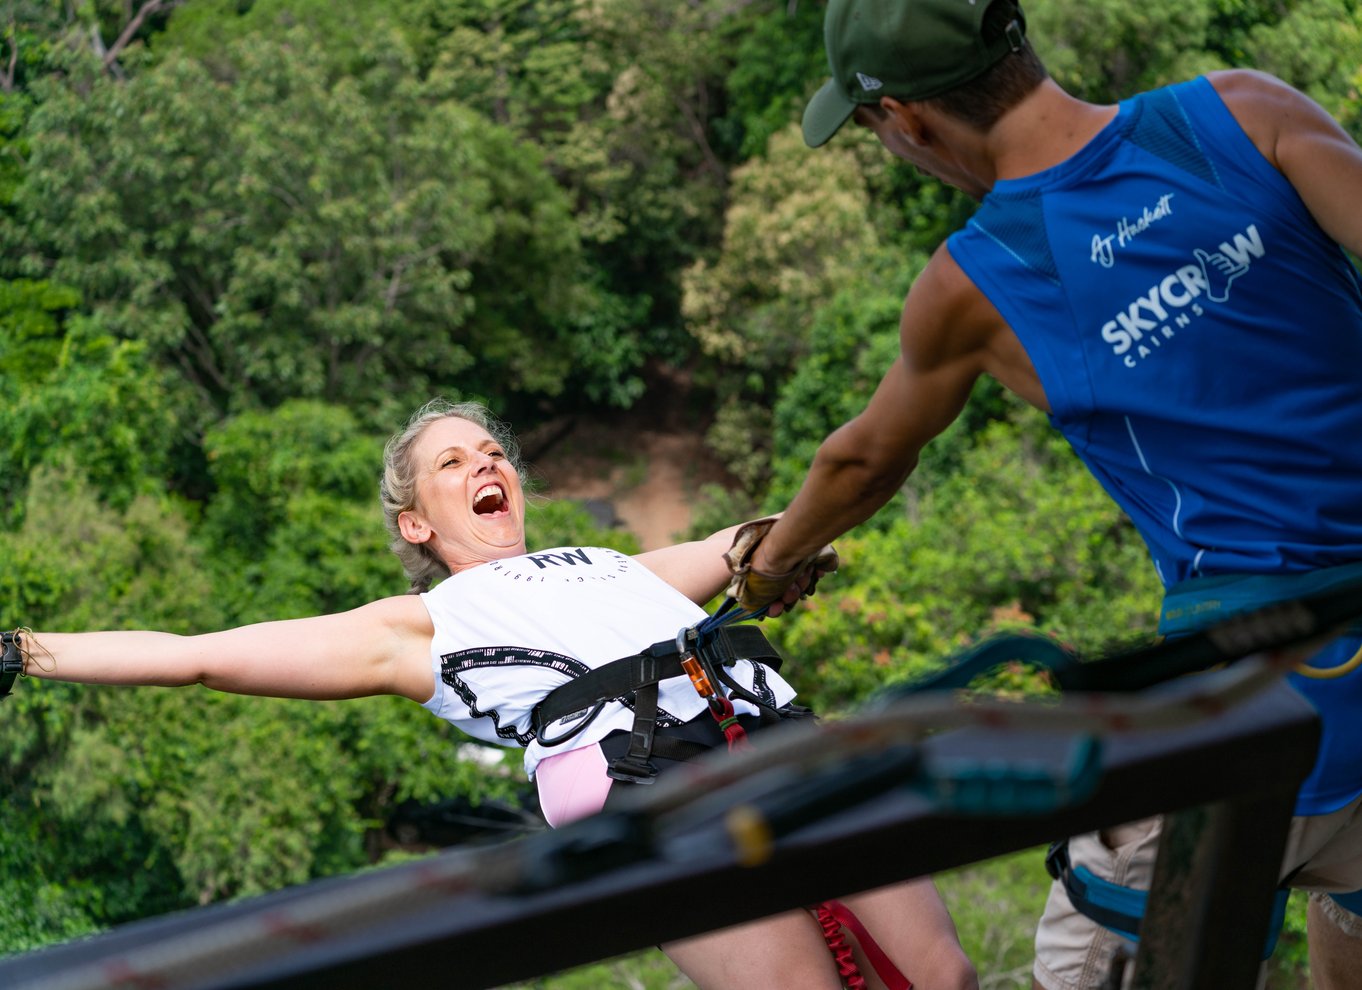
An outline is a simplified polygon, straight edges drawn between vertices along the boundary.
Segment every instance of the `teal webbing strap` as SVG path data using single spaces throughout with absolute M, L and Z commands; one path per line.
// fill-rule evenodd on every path
M 1134 942 L 1138 942 L 1140 925 L 1147 907 L 1148 893 L 1140 889 L 1119 885 L 1098 877 L 1083 866 L 1069 866 L 1065 855 L 1059 878 L 1075 909 L 1100 925 Z M 1275 892 L 1269 930 L 1261 958 L 1266 960 L 1273 954 L 1281 931 L 1290 890 L 1280 888 Z M 1333 895 L 1348 898 L 1355 897 L 1362 908 L 1362 893 L 1355 895 Z
M 1168 588 L 1163 601 L 1158 632 L 1163 635 L 1172 636 L 1200 630 L 1222 620 L 1280 602 L 1319 596 L 1355 583 L 1359 584 L 1358 597 L 1362 600 L 1362 561 L 1298 574 L 1232 575 L 1188 579 Z

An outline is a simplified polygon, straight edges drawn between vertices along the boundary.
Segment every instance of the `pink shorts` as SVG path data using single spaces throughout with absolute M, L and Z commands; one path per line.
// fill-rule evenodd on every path
M 607 775 L 607 761 L 599 745 L 594 744 L 544 758 L 536 767 L 535 777 L 541 809 L 550 826 L 556 827 L 601 811 L 613 780 Z

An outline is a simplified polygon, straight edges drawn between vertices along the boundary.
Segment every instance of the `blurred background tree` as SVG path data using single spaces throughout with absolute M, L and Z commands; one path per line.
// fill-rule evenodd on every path
M 647 422 L 678 411 L 730 477 L 694 507 L 697 534 L 787 503 L 824 435 L 858 412 L 896 352 L 901 298 L 929 256 L 973 210 L 971 201 L 888 156 L 854 128 L 817 153 L 802 147 L 797 124 L 805 100 L 825 79 L 821 2 L 755 0 L 405 0 L 337 5 L 323 0 L 10 0 L 0 12 L 0 540 L 0 617 L 48 629 L 152 627 L 184 632 L 351 606 L 405 589 L 373 499 L 381 440 L 431 394 L 487 400 L 525 436 L 551 435 L 569 418 Z M 16 951 L 147 915 L 359 868 L 393 852 L 381 824 L 406 799 L 516 799 L 525 786 L 516 766 L 394 698 L 322 706 L 235 698 L 197 691 L 91 689 L 29 680 L 0 710 L 0 952 Z M 960 421 L 926 450 L 920 469 L 888 507 L 842 542 L 845 569 L 791 620 L 770 625 L 802 694 L 833 715 L 997 628 L 1037 628 L 1093 653 L 1151 632 L 1158 584 L 1131 527 L 1037 414 L 982 382 Z M 1245 64 L 1281 74 L 1362 137 L 1362 7 L 1353 0 L 1034 0 L 1026 9 L 1038 50 L 1064 87 L 1101 102 L 1210 69 Z M 535 502 L 530 523 L 534 546 L 597 542 L 636 552 L 633 534 L 600 528 L 578 505 Z

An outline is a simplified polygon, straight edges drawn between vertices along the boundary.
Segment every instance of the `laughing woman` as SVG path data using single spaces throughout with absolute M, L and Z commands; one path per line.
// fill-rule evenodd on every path
M 394 548 L 412 580 L 412 593 L 376 601 L 344 613 L 263 623 L 194 636 L 145 631 L 22 634 L 21 651 L 45 662 L 26 665 L 33 676 L 93 684 L 176 686 L 199 684 L 223 692 L 313 700 L 345 699 L 387 694 L 405 697 L 478 739 L 525 749 L 525 767 L 536 783 L 545 815 L 554 826 L 601 809 L 612 787 L 628 787 L 611 776 L 626 760 L 635 711 L 619 699 L 592 706 L 593 715 L 544 720 L 534 709 L 555 689 L 696 623 L 730 576 L 723 557 L 734 531 L 632 557 L 607 549 L 574 546 L 527 554 L 524 527 L 525 500 L 513 436 L 480 405 L 437 400 L 424 406 L 386 446 L 381 497 Z M 808 912 L 793 912 L 667 945 L 663 949 L 699 987 L 837 988 L 842 984 L 819 927 Z M 921 988 L 966 988 L 978 985 L 931 880 L 920 880 L 845 899 L 904 975 Z M 658 731 L 710 746 L 723 742 L 704 702 L 684 675 L 660 681 L 656 694 Z M 790 713 L 793 689 L 760 659 L 737 659 L 730 667 L 736 712 L 757 729 L 762 711 Z

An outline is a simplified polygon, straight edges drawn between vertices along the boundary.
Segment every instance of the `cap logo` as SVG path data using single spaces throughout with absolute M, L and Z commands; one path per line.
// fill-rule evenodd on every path
M 883 84 L 881 80 L 867 75 L 858 71 L 856 77 L 863 90 L 868 92 L 883 88 Z

